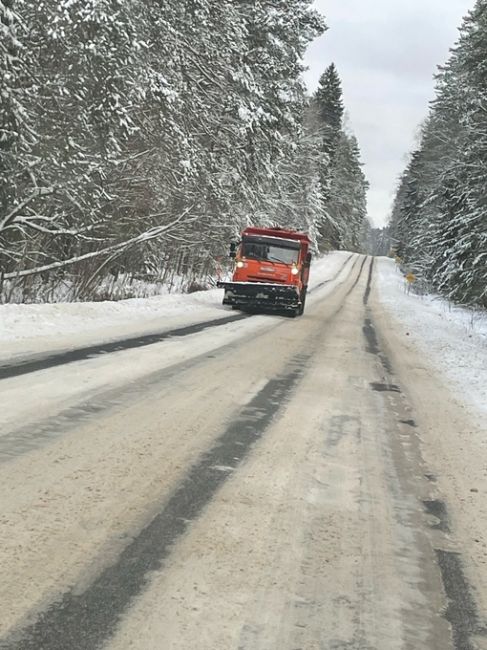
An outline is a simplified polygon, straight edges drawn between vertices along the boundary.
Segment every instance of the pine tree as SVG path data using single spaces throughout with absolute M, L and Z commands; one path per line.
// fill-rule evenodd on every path
M 358 143 L 355 137 L 342 132 L 335 155 L 334 177 L 327 209 L 337 227 L 338 238 L 337 247 L 356 251 L 360 250 L 363 243 L 364 230 L 367 214 L 366 192 L 368 188 L 368 184 L 363 173 Z
M 485 109 L 487 99 L 487 0 L 479 0 L 465 20 L 460 33 L 460 38 L 446 65 L 441 68 L 437 79 L 436 96 L 429 116 L 423 128 L 419 150 L 414 154 L 404 175 L 396 197 L 392 220 L 393 236 L 401 241 L 405 263 L 415 270 L 431 288 L 438 290 L 450 299 L 467 304 L 487 306 L 487 203 L 485 193 L 485 171 L 487 167 L 487 123 Z
M 324 249 L 340 247 L 340 226 L 334 219 L 329 209 L 329 204 L 332 194 L 332 188 L 335 178 L 335 160 L 342 134 L 342 127 L 344 110 L 341 83 L 335 66 L 333 62 L 325 71 L 321 77 L 314 98 L 318 120 L 321 132 L 321 150 L 322 154 L 320 168 L 321 197 L 324 209 L 324 219 L 319 229 L 320 233 L 320 244 Z
M 326 69 L 319 81 L 318 88 L 315 95 L 319 116 L 323 131 L 323 150 L 332 165 L 338 146 L 343 123 L 344 107 L 343 103 L 341 82 L 335 64 L 331 63 Z
M 453 54 L 452 63 L 456 78 L 461 110 L 460 124 L 463 134 L 460 142 L 455 173 L 451 176 L 446 196 L 449 226 L 445 233 L 449 244 L 445 251 L 445 261 L 439 268 L 441 279 L 439 287 L 454 300 L 487 306 L 487 199 L 485 189 L 485 182 L 487 166 L 487 117 L 485 107 L 487 103 L 487 1 L 478 0 L 474 9 L 465 20 L 458 45 Z
M 322 205 L 321 220 L 318 228 L 320 247 L 325 250 L 332 248 L 346 248 L 358 250 L 361 246 L 367 230 L 366 219 L 366 196 L 368 185 L 362 170 L 357 139 L 344 131 L 344 107 L 341 83 L 336 66 L 332 63 L 321 76 L 313 103 L 315 118 L 320 134 L 320 149 L 321 153 L 319 166 L 320 188 L 320 196 Z

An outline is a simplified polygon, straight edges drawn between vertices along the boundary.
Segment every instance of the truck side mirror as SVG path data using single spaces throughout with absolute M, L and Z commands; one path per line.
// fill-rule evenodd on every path
M 236 257 L 236 253 L 237 245 L 234 241 L 230 245 L 229 257 L 231 258 L 235 258 Z

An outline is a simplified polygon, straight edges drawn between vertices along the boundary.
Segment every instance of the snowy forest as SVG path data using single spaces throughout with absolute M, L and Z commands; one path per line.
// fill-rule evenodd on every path
M 327 30 L 322 17 L 311 8 L 312 0 L 167 0 L 161 3 L 148 0 L 0 0 L 0 296 L 2 302 L 111 299 L 140 295 L 135 286 L 160 287 L 176 277 L 187 279 L 187 287 L 213 275 L 226 256 L 229 242 L 248 224 L 275 225 L 307 230 L 320 251 L 341 248 L 358 251 L 367 235 L 366 202 L 367 183 L 362 168 L 358 143 L 347 127 L 339 75 L 335 66 L 325 61 L 317 93 L 308 97 L 303 79 L 303 56 L 310 42 Z
M 460 37 L 446 65 L 440 68 L 436 81 L 436 93 L 429 115 L 422 128 L 419 146 L 413 153 L 400 181 L 394 205 L 390 229 L 393 245 L 406 266 L 417 275 L 423 288 L 438 291 L 452 301 L 472 306 L 487 307 L 487 0 L 478 0 L 474 8 L 465 19 L 460 31 Z

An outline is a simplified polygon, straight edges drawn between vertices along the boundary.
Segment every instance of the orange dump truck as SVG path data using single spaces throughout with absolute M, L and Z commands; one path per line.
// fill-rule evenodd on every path
M 307 234 L 278 228 L 263 228 L 249 227 L 242 232 L 240 242 L 231 244 L 230 256 L 236 260 L 232 282 L 218 282 L 217 286 L 225 290 L 223 304 L 239 309 L 256 311 L 260 310 L 285 311 L 294 317 L 303 313 L 307 293 L 311 255 L 309 250 L 311 243 Z

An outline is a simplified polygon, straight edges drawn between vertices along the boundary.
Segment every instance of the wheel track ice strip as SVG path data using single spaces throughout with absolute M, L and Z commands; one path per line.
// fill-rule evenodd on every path
M 84 360 L 100 355 L 142 347 L 157 343 L 169 338 L 187 336 L 215 327 L 238 321 L 249 317 L 249 314 L 239 314 L 200 323 L 158 333 L 149 334 L 85 347 L 27 359 L 14 364 L 6 364 L 0 365 L 0 380 L 14 377 L 66 364 Z
M 364 305 L 368 305 L 368 303 L 372 286 L 373 273 L 374 269 L 374 264 L 375 260 L 372 256 L 371 261 L 369 268 L 369 271 L 366 289 L 363 298 L 363 303 Z
M 311 289 L 307 292 L 310 294 L 324 286 L 330 283 L 335 281 L 345 268 L 351 259 L 353 258 L 354 254 L 352 253 L 347 257 L 345 261 L 342 265 L 334 275 L 334 276 L 328 279 L 323 281 L 316 285 Z
M 290 372 L 270 380 L 242 411 L 218 439 L 212 448 L 201 456 L 169 498 L 163 510 L 133 540 L 125 549 L 114 564 L 105 569 L 83 593 L 77 594 L 71 591 L 63 595 L 60 600 L 38 616 L 37 620 L 0 641 L 0 649 L 6 650 L 93 650 L 100 647 L 114 631 L 118 622 L 133 600 L 146 586 L 151 572 L 161 570 L 165 559 L 170 556 L 172 547 L 204 509 L 227 478 L 243 461 L 271 423 L 300 381 L 310 358 L 309 354 L 296 356 L 289 362 Z
M 354 282 L 348 291 L 345 296 L 345 298 L 349 296 L 355 288 L 358 283 L 359 282 L 362 275 L 363 270 L 368 258 L 369 257 L 365 256 L 360 267 L 359 273 L 354 281 Z M 357 257 L 352 267 L 351 272 L 353 272 L 358 263 L 360 258 L 358 257 Z
M 160 342 L 170 337 L 183 336 L 198 333 L 207 329 L 249 318 L 250 314 L 238 314 L 223 318 L 195 324 L 172 330 L 98 344 L 51 354 L 28 358 L 15 363 L 0 364 L 0 380 L 11 378 L 50 368 L 91 358 L 95 356 L 142 347 Z M 333 277 L 321 282 L 308 292 L 311 293 L 335 280 L 353 257 L 352 253 Z
M 477 650 L 478 646 L 474 639 L 487 639 L 487 624 L 481 618 L 477 604 L 474 597 L 474 592 L 465 574 L 461 553 L 436 547 L 432 545 L 436 558 L 446 599 L 446 605 L 441 615 L 450 623 L 453 646 L 456 650 Z M 374 266 L 374 258 L 371 259 L 367 284 L 363 299 L 366 312 L 363 329 L 363 333 L 366 340 L 368 352 L 377 356 L 389 380 L 389 385 L 393 386 L 392 379 L 395 375 L 389 358 L 380 345 L 369 302 L 372 285 Z M 431 527 L 448 536 L 447 546 L 451 546 L 451 534 L 446 504 L 437 499 L 433 501 L 422 501 L 426 512 L 435 515 L 439 522 Z M 403 419 L 398 421 L 407 426 L 415 428 L 416 424 L 414 420 L 408 419 Z M 426 477 L 431 481 L 432 475 L 427 473 Z
M 206 362 L 208 357 L 216 354 L 227 353 L 233 349 L 234 343 L 230 342 L 209 353 L 206 351 L 196 356 L 152 372 L 127 383 L 95 394 L 91 393 L 83 395 L 79 402 L 39 421 L 6 431 L 0 431 L 0 464 L 9 462 L 22 455 L 42 447 L 100 414 L 111 409 L 118 409 L 122 406 L 141 398 L 157 384 L 161 383 L 166 384 L 186 371 Z M 279 327 L 284 321 L 275 326 Z
M 198 356 L 156 371 L 123 386 L 100 393 L 87 395 L 78 403 L 40 421 L 5 432 L 0 432 L 0 465 L 48 444 L 57 438 L 78 427 L 92 418 L 108 410 L 118 408 L 131 400 L 139 399 L 158 382 L 167 382 L 177 377 L 183 372 L 207 360 L 209 354 L 205 352 Z M 232 344 L 221 347 L 218 351 L 223 351 L 230 348 Z
M 154 372 L 139 380 L 135 383 L 131 382 L 124 387 L 106 391 L 101 394 L 85 396 L 82 401 L 36 423 L 2 432 L 0 436 L 0 464 L 10 462 L 16 458 L 48 444 L 57 437 L 76 427 L 96 415 L 124 403 L 127 396 L 132 400 L 137 396 L 143 395 L 154 383 L 170 379 L 197 363 L 204 362 L 208 356 L 206 352 L 197 357 Z M 350 255 L 331 281 L 339 275 L 354 255 Z M 352 274 L 360 258 L 357 256 L 350 269 Z M 220 351 L 230 348 L 233 343 L 222 347 Z M 238 320 L 248 315 L 234 317 Z M 353 283 L 353 289 L 356 285 L 358 280 Z

